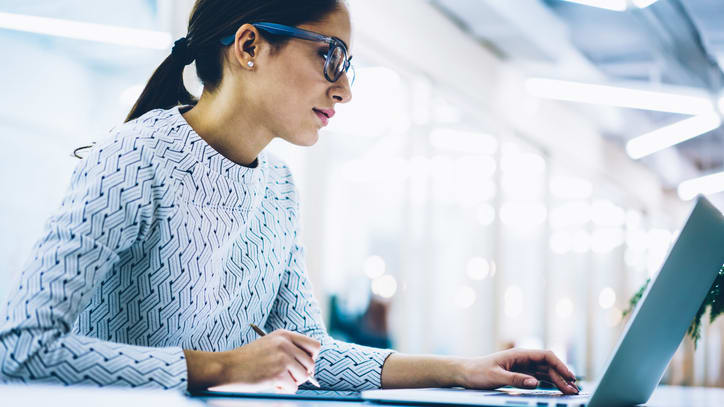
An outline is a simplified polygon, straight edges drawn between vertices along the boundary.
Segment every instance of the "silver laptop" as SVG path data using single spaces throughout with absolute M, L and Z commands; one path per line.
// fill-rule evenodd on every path
M 557 391 L 523 390 L 483 391 L 458 388 L 442 389 L 390 389 L 362 391 L 362 399 L 378 402 L 450 404 L 488 406 L 561 406 L 613 407 L 645 404 L 653 392 L 715 279 L 724 262 L 724 216 L 705 198 L 700 196 L 660 270 L 647 288 L 632 314 L 599 382 L 592 393 L 566 396 Z

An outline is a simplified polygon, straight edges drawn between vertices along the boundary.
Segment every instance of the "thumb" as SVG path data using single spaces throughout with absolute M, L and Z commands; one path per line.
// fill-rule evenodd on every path
M 526 374 L 506 371 L 502 371 L 502 378 L 505 383 L 512 386 L 522 388 L 535 388 L 539 384 L 538 380 L 534 377 Z

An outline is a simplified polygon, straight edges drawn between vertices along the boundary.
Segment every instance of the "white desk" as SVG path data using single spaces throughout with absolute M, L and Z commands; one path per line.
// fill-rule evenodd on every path
M 26 407 L 71 407 L 94 406 L 123 407 L 162 407 L 171 406 L 204 407 L 255 407 L 374 407 L 379 405 L 367 402 L 354 402 L 320 401 L 215 397 L 187 397 L 179 392 L 171 391 L 154 391 L 134 389 L 104 389 L 77 387 L 21 385 L 0 385 L 0 406 L 5 407 L 15 406 Z M 724 389 L 668 386 L 660 386 L 646 405 L 652 407 L 724 407 Z

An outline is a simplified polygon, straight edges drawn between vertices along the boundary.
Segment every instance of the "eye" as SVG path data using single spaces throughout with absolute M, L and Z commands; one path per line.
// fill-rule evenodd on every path
M 326 60 L 327 59 L 328 51 L 329 53 L 329 48 L 323 48 L 318 51 L 319 56 Z

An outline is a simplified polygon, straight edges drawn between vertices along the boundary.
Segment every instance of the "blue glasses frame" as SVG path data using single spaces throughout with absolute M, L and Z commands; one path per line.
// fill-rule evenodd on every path
M 325 78 L 330 82 L 335 82 L 345 73 L 352 69 L 352 77 L 349 84 L 354 83 L 355 72 L 351 62 L 346 44 L 338 38 L 328 36 L 315 32 L 281 24 L 264 22 L 252 23 L 252 25 L 258 29 L 276 35 L 282 35 L 312 41 L 323 42 L 329 44 L 329 49 L 325 57 L 324 72 Z M 234 43 L 235 38 L 235 34 L 221 38 L 221 45 L 228 46 Z M 337 50 L 341 50 L 341 54 L 335 58 L 335 53 L 340 52 Z M 330 61 L 339 61 L 332 65 Z

